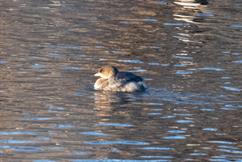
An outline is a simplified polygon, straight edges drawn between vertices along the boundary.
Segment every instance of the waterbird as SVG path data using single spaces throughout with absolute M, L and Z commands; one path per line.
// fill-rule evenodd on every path
M 147 87 L 143 80 L 143 78 L 134 74 L 130 72 L 125 72 L 119 71 L 117 67 L 106 65 L 108 66 L 104 66 L 98 69 L 97 73 L 94 74 L 94 76 L 99 77 L 101 78 L 97 79 L 94 85 L 94 89 L 97 90 L 109 91 L 124 92 L 137 92 L 146 91 L 144 90 L 148 88 Z

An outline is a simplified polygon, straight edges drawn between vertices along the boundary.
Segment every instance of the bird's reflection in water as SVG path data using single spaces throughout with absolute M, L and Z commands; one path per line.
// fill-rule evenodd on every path
M 108 116 L 112 115 L 110 113 L 112 112 L 119 111 L 122 109 L 127 109 L 132 108 L 133 103 L 140 102 L 142 102 L 142 94 L 140 93 L 128 93 L 118 92 L 100 91 L 96 91 L 94 94 L 95 98 L 95 102 L 94 100 L 95 105 L 94 110 L 98 112 L 97 115 L 98 116 Z
M 119 92 L 102 91 L 96 91 L 94 95 L 95 95 L 95 109 L 98 110 L 105 110 L 111 109 L 117 106 L 120 106 L 125 105 L 131 102 L 136 100 L 136 96 L 135 98 L 134 94 L 122 93 L 123 92 L 117 93 Z

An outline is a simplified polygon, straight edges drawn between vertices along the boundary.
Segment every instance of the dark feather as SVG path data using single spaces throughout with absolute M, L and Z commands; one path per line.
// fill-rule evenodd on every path
M 116 76 L 116 79 L 121 80 L 123 82 L 133 82 L 131 81 L 136 82 L 142 82 L 143 80 L 141 77 L 137 76 L 134 74 L 130 72 L 118 72 Z

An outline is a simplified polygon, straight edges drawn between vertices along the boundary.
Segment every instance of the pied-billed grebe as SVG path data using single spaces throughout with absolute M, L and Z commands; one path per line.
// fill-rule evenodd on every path
M 130 72 L 120 72 L 116 67 L 110 66 L 102 66 L 94 76 L 96 76 L 101 77 L 95 82 L 94 87 L 94 89 L 97 90 L 111 91 L 124 92 L 128 92 L 143 91 L 147 88 L 144 82 L 143 83 L 143 78 L 140 77 Z

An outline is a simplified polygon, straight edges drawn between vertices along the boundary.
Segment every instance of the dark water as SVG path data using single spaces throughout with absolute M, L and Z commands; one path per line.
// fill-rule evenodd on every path
M 23 161 L 44 162 L 67 161 L 119 161 L 123 160 L 178 161 L 210 161 L 215 162 L 242 161 L 242 44 L 242 0 L 222 0 L 210 1 L 206 6 L 206 1 L 168 0 L 97 0 L 0 0 L 0 161 Z M 93 90 L 94 77 L 95 69 L 106 64 L 117 65 L 120 69 L 131 71 L 143 77 L 149 87 L 147 92 L 134 94 L 97 92 Z

